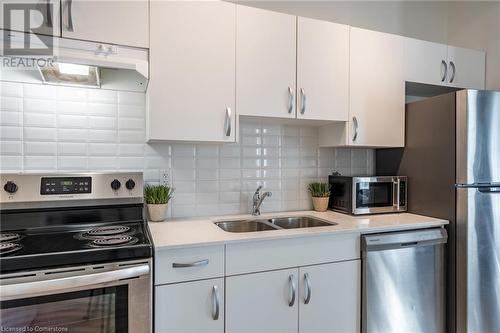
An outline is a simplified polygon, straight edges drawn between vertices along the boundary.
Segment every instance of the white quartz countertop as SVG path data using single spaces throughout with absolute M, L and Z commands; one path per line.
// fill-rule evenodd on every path
M 153 239 L 155 250 L 234 243 L 239 242 L 289 238 L 341 233 L 357 233 L 362 234 L 434 227 L 448 224 L 447 220 L 406 213 L 360 216 L 352 216 L 330 211 L 325 212 L 305 211 L 297 211 L 293 212 L 287 212 L 263 214 L 257 218 L 250 215 L 240 215 L 203 218 L 173 219 L 162 222 L 148 222 Z M 302 228 L 239 233 L 226 232 L 213 223 L 219 221 L 254 219 L 265 219 L 281 216 L 313 216 L 328 221 L 338 223 L 335 225 L 322 227 Z

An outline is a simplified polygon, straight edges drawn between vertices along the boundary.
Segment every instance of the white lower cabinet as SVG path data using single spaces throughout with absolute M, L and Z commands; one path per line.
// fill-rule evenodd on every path
M 361 294 L 360 287 L 361 283 L 360 260 L 349 261 L 273 271 L 228 277 L 226 281 L 226 333 L 239 332 L 332 332 L 347 333 L 360 331 L 360 306 Z
M 349 261 L 304 267 L 299 268 L 299 288 L 300 292 L 299 309 L 299 332 L 336 332 L 341 333 L 356 332 L 360 332 L 361 290 L 360 291 L 361 280 L 360 260 Z
M 162 333 L 194 332 L 199 333 L 211 332 L 224 333 L 224 278 L 213 279 L 157 286 L 155 288 L 155 332 Z
M 226 333 L 239 332 L 298 332 L 298 268 L 281 270 L 227 277 L 226 282 Z

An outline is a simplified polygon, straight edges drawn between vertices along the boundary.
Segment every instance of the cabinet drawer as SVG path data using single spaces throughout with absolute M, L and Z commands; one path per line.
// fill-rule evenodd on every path
M 332 235 L 308 237 L 304 237 L 280 240 L 272 240 L 253 242 L 226 245 L 226 275 L 232 275 L 271 270 L 347 260 L 360 259 L 359 234 L 346 234 L 344 235 Z
M 155 253 L 155 285 L 210 278 L 220 277 L 224 276 L 224 245 L 218 246 L 200 247 L 169 250 L 161 250 Z

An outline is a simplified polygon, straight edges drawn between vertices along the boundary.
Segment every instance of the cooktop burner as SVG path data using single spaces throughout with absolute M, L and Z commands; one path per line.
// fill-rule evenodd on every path
M 108 226 L 92 228 L 92 229 L 82 233 L 80 236 L 85 239 L 107 238 L 111 236 L 115 236 L 120 235 L 127 233 L 131 231 L 131 227 L 120 225 L 116 225 L 118 226 Z
M 113 237 L 96 239 L 91 242 L 90 245 L 94 247 L 99 247 L 118 246 L 122 246 L 135 244 L 138 240 L 136 237 L 128 236 L 115 236 Z
M 15 243 L 6 242 L 2 242 L 1 244 L 0 242 L 0 254 L 6 254 L 14 252 L 22 249 L 22 245 Z
M 5 232 L 7 233 L 0 233 L 0 242 L 9 242 L 16 241 L 20 239 L 20 235 L 17 233 L 10 233 Z

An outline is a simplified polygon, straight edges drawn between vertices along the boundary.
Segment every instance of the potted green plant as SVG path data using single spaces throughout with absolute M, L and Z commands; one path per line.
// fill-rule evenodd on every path
M 330 194 L 330 184 L 328 183 L 315 182 L 308 185 L 308 189 L 312 196 L 313 206 L 315 211 L 323 212 L 327 210 Z
M 172 197 L 173 189 L 168 186 L 164 185 L 149 185 L 144 188 L 144 195 L 149 217 L 150 220 L 156 222 L 163 221 L 165 220 L 168 203 Z

